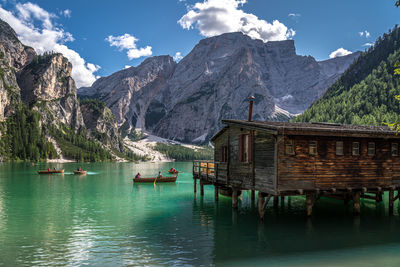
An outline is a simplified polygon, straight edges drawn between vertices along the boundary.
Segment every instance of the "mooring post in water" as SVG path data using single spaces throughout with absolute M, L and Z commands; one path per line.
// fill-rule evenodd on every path
M 394 207 L 394 190 L 391 188 L 389 192 L 389 215 L 393 215 Z
M 258 192 L 258 209 L 259 217 L 262 221 L 264 218 L 264 203 L 265 199 L 263 194 L 262 192 Z
M 274 196 L 273 203 L 274 208 L 277 208 L 279 204 L 279 197 L 278 196 Z
M 194 178 L 194 193 L 197 193 L 197 179 Z
M 202 180 L 200 178 L 200 195 L 203 196 L 204 196 L 204 185 Z
M 214 195 L 215 201 L 218 201 L 219 195 L 219 190 L 217 185 L 215 185 L 214 188 Z
M 255 190 L 251 190 L 251 202 L 254 203 L 255 201 Z
M 286 197 L 282 196 L 280 197 L 281 205 L 282 207 L 284 204 L 285 198 Z
M 359 192 L 354 192 L 353 195 L 353 211 L 355 215 L 359 215 L 360 213 L 360 197 L 361 193 Z
M 315 200 L 315 195 L 313 194 L 307 194 L 306 197 L 306 203 L 307 215 L 309 218 L 312 214 L 313 207 Z
M 232 208 L 237 209 L 238 207 L 238 189 L 234 187 L 233 189 L 232 187 Z

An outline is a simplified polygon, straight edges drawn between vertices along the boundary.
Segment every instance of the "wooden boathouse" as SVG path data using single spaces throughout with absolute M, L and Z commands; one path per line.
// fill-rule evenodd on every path
M 280 197 L 306 195 L 307 216 L 311 216 L 313 204 L 321 197 L 329 197 L 343 200 L 347 202 L 352 200 L 355 214 L 360 214 L 360 198 L 369 198 L 380 202 L 385 191 L 389 191 L 389 213 L 392 214 L 394 202 L 399 198 L 399 193 L 395 197 L 395 191 L 399 192 L 400 186 L 400 157 L 399 153 L 400 135 L 386 127 L 346 125 L 323 123 L 307 123 L 267 122 L 251 121 L 251 113 L 248 120 L 223 120 L 224 127 L 211 139 L 214 144 L 214 161 L 193 161 L 193 176 L 196 190 L 196 180 L 199 179 L 201 194 L 204 194 L 203 185 L 215 185 L 215 197 L 217 201 L 219 188 L 230 188 L 232 192 L 232 208 L 237 208 L 237 198 L 239 190 L 251 190 L 253 202 L 255 198 L 255 191 L 258 191 L 258 204 L 259 216 L 263 219 L 265 208 L 271 198 L 277 203 Z

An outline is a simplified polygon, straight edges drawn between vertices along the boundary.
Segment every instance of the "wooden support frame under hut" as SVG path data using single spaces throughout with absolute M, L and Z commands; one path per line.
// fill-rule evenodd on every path
M 253 201 L 255 197 L 255 191 L 258 191 L 258 206 L 260 219 L 264 217 L 265 208 L 271 198 L 274 198 L 274 205 L 278 205 L 279 197 L 302 195 L 306 195 L 307 216 L 311 215 L 314 203 L 322 196 L 343 199 L 346 203 L 352 199 L 355 214 L 360 214 L 360 198 L 369 198 L 380 202 L 385 191 L 389 191 L 389 213 L 393 214 L 394 201 L 399 200 L 399 194 L 395 197 L 394 192 L 400 188 L 400 157 L 399 153 L 400 135 L 384 126 L 367 126 L 345 125 L 326 123 L 300 123 L 257 121 L 252 121 L 252 107 L 253 99 L 250 99 L 249 120 L 221 120 L 225 126 L 211 140 L 214 144 L 214 162 L 194 162 L 193 169 L 193 177 L 200 180 L 201 192 L 204 185 L 211 184 L 215 186 L 218 201 L 218 187 L 228 187 L 233 189 L 232 207 L 237 209 L 237 191 L 242 190 L 251 190 Z M 212 174 L 208 169 L 212 164 Z M 202 167 L 205 163 L 207 168 Z

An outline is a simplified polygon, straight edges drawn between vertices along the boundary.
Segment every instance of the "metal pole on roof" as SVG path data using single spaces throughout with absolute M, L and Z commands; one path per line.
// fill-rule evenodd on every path
M 251 122 L 252 120 L 253 105 L 255 97 L 254 96 L 250 96 L 249 99 L 250 104 L 249 108 L 248 121 Z

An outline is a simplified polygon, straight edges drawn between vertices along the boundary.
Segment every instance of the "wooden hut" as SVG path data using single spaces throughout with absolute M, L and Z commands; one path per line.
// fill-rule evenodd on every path
M 353 200 L 355 213 L 360 213 L 360 197 L 371 198 L 381 201 L 383 192 L 389 191 L 389 212 L 393 213 L 393 202 L 399 198 L 394 196 L 394 191 L 400 188 L 400 157 L 399 153 L 400 135 L 386 127 L 346 125 L 322 123 L 259 122 L 247 120 L 222 120 L 226 126 L 211 139 L 215 147 L 214 154 L 213 175 L 209 175 L 208 168 L 206 176 L 198 176 L 201 184 L 212 184 L 216 186 L 216 191 L 221 186 L 233 188 L 233 206 L 237 207 L 236 190 L 247 190 L 258 191 L 258 204 L 260 217 L 264 217 L 264 209 L 271 196 L 275 198 L 296 195 L 306 195 L 307 214 L 311 215 L 313 203 L 321 196 L 340 198 L 346 201 Z

